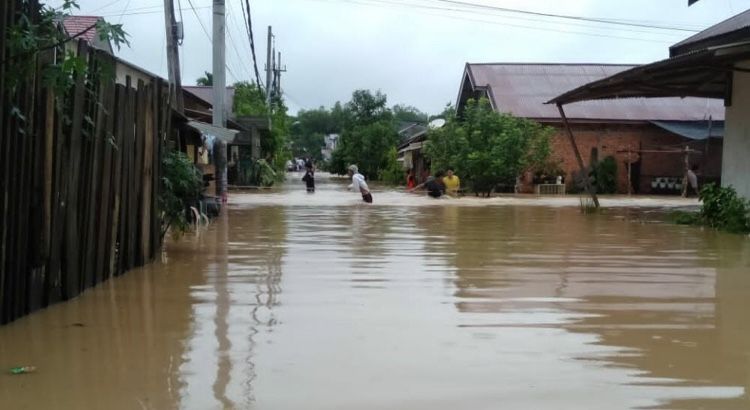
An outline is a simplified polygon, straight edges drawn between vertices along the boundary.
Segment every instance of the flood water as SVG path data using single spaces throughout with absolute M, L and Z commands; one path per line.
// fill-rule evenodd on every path
M 655 222 L 660 214 L 649 209 L 626 209 L 629 200 L 610 199 L 611 210 L 603 215 L 581 215 L 575 196 L 563 201 L 462 198 L 458 200 L 434 200 L 401 193 L 374 191 L 374 205 L 365 205 L 339 181 L 318 180 L 318 192 L 309 196 L 295 175 L 279 192 L 232 194 L 227 211 L 207 229 L 168 243 L 160 260 L 86 292 L 82 297 L 37 313 L 0 328 L 0 367 L 36 365 L 34 374 L 0 375 L 0 409 L 570 409 L 750 409 L 750 238 Z M 686 202 L 653 200 L 653 204 L 680 205 Z

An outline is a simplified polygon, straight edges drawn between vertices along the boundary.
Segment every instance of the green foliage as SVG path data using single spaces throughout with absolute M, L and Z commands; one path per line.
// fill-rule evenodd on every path
M 478 101 L 472 99 L 468 102 L 462 118 L 458 118 L 453 109 L 446 109 L 446 125 L 438 129 L 430 130 L 425 150 L 431 161 L 433 171 L 446 170 L 449 166 L 469 185 L 474 192 L 489 194 L 498 183 L 514 184 L 517 176 L 528 170 L 532 170 L 541 166 L 547 162 L 550 154 L 550 136 L 553 130 L 532 121 L 494 112 L 487 99 L 483 98 Z
M 295 119 L 291 119 L 290 133 L 292 154 L 297 157 L 310 157 L 320 162 L 322 158 L 321 149 L 325 146 L 324 135 L 335 133 L 340 133 L 343 127 L 342 116 L 335 116 L 333 110 L 329 110 L 323 107 L 320 107 L 312 110 L 301 110 Z
M 174 150 L 169 150 L 162 156 L 162 185 L 158 199 L 158 204 L 162 219 L 162 237 L 171 227 L 176 236 L 187 231 L 190 226 L 188 218 L 190 206 L 196 206 L 203 188 L 203 183 L 201 175 L 184 153 Z
M 746 233 L 750 232 L 750 202 L 739 196 L 734 188 L 730 187 L 721 187 L 714 184 L 707 184 L 700 190 L 700 198 L 703 203 L 700 212 L 700 217 L 705 225 L 725 231 L 735 233 Z
M 254 162 L 251 169 L 251 180 L 255 182 L 258 185 L 264 187 L 269 187 L 278 181 L 278 176 L 276 171 L 263 159 L 258 159 L 260 160 Z
M 429 115 L 412 106 L 398 104 L 393 106 L 392 110 L 395 121 L 407 122 L 411 122 L 423 124 L 428 123 Z
M 397 160 L 398 156 L 396 148 L 393 147 L 388 151 L 387 155 L 385 167 L 379 171 L 378 179 L 386 184 L 395 185 L 404 185 L 405 181 L 405 171 L 402 166 Z
M 388 169 L 391 158 L 390 154 L 397 144 L 398 136 L 394 128 L 393 115 L 386 105 L 387 100 L 386 96 L 379 92 L 373 93 L 367 90 L 358 90 L 353 93 L 351 101 L 346 104 L 341 112 L 337 113 L 340 122 L 344 127 L 338 144 L 328 168 L 332 173 L 345 174 L 349 164 L 357 164 L 361 173 L 369 179 L 378 179 L 382 170 Z
M 212 86 L 213 84 L 213 77 L 212 73 L 205 71 L 204 72 L 205 76 L 201 77 L 200 77 L 196 80 L 196 84 L 200 86 Z
M 255 84 L 247 82 L 239 82 L 234 84 L 235 91 L 233 103 L 233 112 L 238 116 L 264 116 L 268 115 L 268 108 L 265 99 L 265 95 L 263 90 L 259 89 Z
M 702 220 L 701 216 L 699 212 L 691 212 L 681 211 L 673 211 L 669 216 L 669 220 L 676 224 L 683 225 L 698 225 L 702 224 Z
M 235 90 L 233 105 L 233 112 L 239 116 L 266 116 L 270 114 L 271 124 L 271 137 L 261 139 L 261 150 L 266 163 L 273 169 L 276 181 L 282 181 L 284 177 L 284 171 L 285 163 L 290 157 L 287 147 L 287 141 L 290 123 L 286 107 L 281 99 L 272 99 L 270 109 L 265 100 L 265 93 L 254 84 L 247 82 L 239 82 L 234 84 Z
M 592 175 L 594 180 L 594 185 L 597 193 L 608 194 L 613 194 L 617 192 L 617 164 L 615 158 L 610 155 L 603 160 L 595 164 L 592 171 Z
M 32 2 L 25 1 L 21 3 L 17 13 L 9 19 L 9 25 L 2 28 L 8 55 L 2 62 L 4 71 L 5 89 L 9 104 L 9 112 L 17 121 L 17 130 L 20 135 L 28 135 L 32 117 L 28 111 L 31 105 L 23 109 L 16 105 L 18 93 L 23 86 L 33 86 L 38 68 L 41 72 L 43 86 L 54 91 L 55 107 L 64 127 L 70 126 L 71 122 L 70 115 L 71 111 L 70 100 L 76 79 L 83 79 L 86 92 L 91 94 L 94 101 L 99 97 L 95 90 L 99 79 L 114 78 L 114 70 L 111 64 L 104 61 L 90 66 L 88 62 L 83 56 L 79 56 L 69 47 L 64 46 L 74 37 L 67 37 L 60 27 L 60 22 L 79 6 L 75 0 L 65 0 L 57 9 L 41 3 L 37 10 Z M 119 24 L 115 25 L 100 21 L 94 26 L 102 39 L 111 41 L 119 48 L 121 44 L 128 44 L 127 35 Z M 90 117 L 84 117 L 85 122 L 82 132 L 87 136 L 93 128 L 93 122 Z

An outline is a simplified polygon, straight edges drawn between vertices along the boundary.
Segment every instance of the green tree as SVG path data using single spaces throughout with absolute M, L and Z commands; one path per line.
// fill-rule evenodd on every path
M 202 77 L 200 77 L 196 80 L 196 84 L 200 86 L 212 86 L 213 84 L 213 77 L 212 73 L 205 71 L 204 74 L 206 74 Z
M 373 93 L 367 90 L 358 90 L 353 93 L 352 98 L 338 114 L 343 125 L 343 130 L 337 147 L 332 156 L 330 171 L 339 174 L 345 174 L 348 164 L 358 164 L 361 173 L 370 179 L 378 179 L 382 170 L 387 169 L 390 160 L 389 153 L 397 144 L 398 136 L 394 128 L 394 121 L 392 112 L 387 107 L 387 97 L 379 92 Z
M 270 116 L 271 122 L 271 137 L 261 139 L 261 149 L 263 157 L 276 173 L 277 180 L 283 180 L 285 163 L 290 157 L 287 147 L 290 124 L 286 106 L 281 98 L 273 98 L 269 107 L 265 100 L 265 93 L 254 84 L 247 82 L 239 82 L 234 84 L 235 91 L 233 103 L 233 111 L 236 116 Z
M 322 107 L 311 110 L 302 110 L 298 113 L 297 117 L 291 120 L 292 124 L 290 127 L 292 154 L 298 157 L 311 157 L 318 161 L 322 159 L 321 149 L 325 146 L 324 136 L 328 134 L 341 132 L 341 124 L 336 123 L 332 111 Z
M 421 111 L 415 107 L 406 105 L 395 104 L 392 109 L 393 115 L 396 121 L 407 122 L 411 122 L 415 123 L 426 124 L 429 119 L 429 115 Z
M 446 110 L 446 125 L 439 129 L 430 130 L 425 150 L 431 161 L 433 172 L 452 167 L 468 184 L 474 192 L 489 195 L 494 187 L 500 183 L 512 184 L 519 175 L 526 171 L 543 165 L 549 157 L 551 128 L 543 126 L 533 121 L 495 112 L 487 99 L 469 100 L 462 118 L 457 118 L 454 110 Z

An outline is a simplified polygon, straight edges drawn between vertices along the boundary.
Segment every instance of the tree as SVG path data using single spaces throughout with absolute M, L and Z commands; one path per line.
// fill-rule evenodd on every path
M 293 121 L 290 130 L 292 154 L 298 157 L 311 157 L 318 161 L 322 159 L 321 149 L 325 146 L 324 136 L 328 134 L 337 133 L 341 133 L 341 124 L 336 124 L 331 111 L 321 106 L 321 107 L 311 110 L 301 110 Z
M 343 126 L 343 130 L 337 147 L 332 156 L 330 171 L 335 173 L 342 174 L 346 173 L 347 166 L 351 164 L 357 164 L 361 173 L 370 179 L 378 179 L 382 170 L 387 169 L 390 161 L 389 153 L 397 144 L 398 136 L 394 128 L 394 121 L 392 112 L 387 108 L 387 97 L 379 92 L 373 93 L 368 90 L 357 90 L 352 95 L 352 99 L 337 113 Z
M 457 118 L 453 110 L 447 110 L 446 125 L 439 129 L 430 130 L 425 150 L 431 161 L 433 171 L 444 170 L 450 166 L 467 182 L 474 192 L 488 195 L 498 183 L 514 184 L 516 178 L 526 171 L 542 165 L 546 162 L 550 154 L 550 136 L 553 130 L 533 121 L 495 112 L 486 98 L 478 100 L 468 100 L 462 119 Z
M 205 76 L 201 77 L 200 77 L 196 80 L 196 84 L 200 86 L 212 86 L 213 84 L 213 77 L 212 73 L 206 71 L 204 72 Z
M 272 99 L 270 107 L 266 104 L 264 92 L 254 84 L 247 82 L 239 82 L 234 84 L 235 91 L 233 103 L 233 112 L 239 116 L 270 116 L 271 122 L 271 133 L 270 138 L 261 138 L 261 150 L 265 161 L 274 169 L 279 180 L 283 180 L 284 176 L 285 163 L 289 156 L 287 148 L 287 140 L 289 132 L 289 118 L 287 114 L 287 108 L 284 104 L 282 99 L 277 97 Z
M 392 109 L 393 115 L 396 121 L 425 124 L 429 121 L 429 115 L 412 106 L 396 104 Z

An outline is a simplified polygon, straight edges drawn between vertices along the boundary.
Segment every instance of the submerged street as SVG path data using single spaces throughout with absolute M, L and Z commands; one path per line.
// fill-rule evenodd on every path
M 286 184 L 274 192 L 233 193 L 221 217 L 195 234 L 168 241 L 160 260 L 91 289 L 75 300 L 55 305 L 0 328 L 0 365 L 37 367 L 35 373 L 0 376 L 0 408 L 213 409 L 652 409 L 750 409 L 750 322 L 746 308 L 750 295 L 750 241 L 744 237 L 654 221 L 665 218 L 649 208 L 622 208 L 629 200 L 604 199 L 605 215 L 582 215 L 576 198 L 519 200 L 466 198 L 438 200 L 374 188 L 374 205 L 363 204 L 358 194 L 345 191 L 346 181 L 319 176 L 316 194 L 306 194 L 297 174 L 291 174 Z M 646 205 L 679 205 L 682 200 L 643 200 Z

